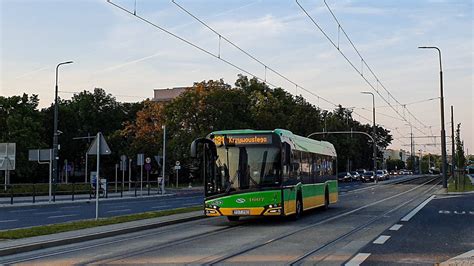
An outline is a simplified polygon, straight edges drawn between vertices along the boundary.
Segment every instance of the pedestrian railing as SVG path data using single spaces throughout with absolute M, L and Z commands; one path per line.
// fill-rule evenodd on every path
M 27 184 L 10 184 L 3 187 L 0 191 L 0 204 L 28 203 L 47 202 L 50 200 L 53 202 L 60 201 L 74 201 L 78 199 L 91 199 L 95 198 L 96 188 L 90 183 L 68 183 L 52 184 L 51 189 L 51 200 L 49 197 L 49 183 L 29 183 Z M 162 184 L 157 181 L 139 182 L 141 181 L 123 182 L 119 182 L 107 183 L 105 191 L 101 185 L 99 192 L 99 197 L 104 198 L 111 198 L 134 197 L 147 196 L 161 194 L 162 190 Z

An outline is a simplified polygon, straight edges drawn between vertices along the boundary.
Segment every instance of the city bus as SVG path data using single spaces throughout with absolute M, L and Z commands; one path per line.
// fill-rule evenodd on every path
M 329 204 L 337 202 L 338 198 L 337 161 L 335 148 L 331 143 L 324 141 L 318 141 L 293 134 L 292 132 L 284 129 L 266 130 L 246 130 L 229 130 L 212 132 L 207 137 L 194 140 L 191 145 L 191 157 L 200 160 L 200 166 L 196 169 L 203 178 L 205 191 L 204 212 L 206 216 L 226 216 L 231 221 L 235 221 L 244 216 L 291 216 L 298 219 L 303 211 L 319 207 L 327 208 Z

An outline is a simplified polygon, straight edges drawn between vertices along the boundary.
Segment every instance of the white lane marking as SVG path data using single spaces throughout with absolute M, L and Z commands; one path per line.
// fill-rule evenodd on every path
M 474 257 L 474 249 L 472 250 L 467 252 L 459 255 L 450 259 L 450 260 L 455 259 L 467 258 Z
M 374 242 L 373 240 L 373 244 L 384 244 L 390 237 L 391 236 L 384 235 L 380 235 Z
M 49 214 L 62 213 L 62 211 L 51 211 L 49 212 L 44 212 L 32 213 L 35 215 Z
M 0 223 L 2 223 L 15 222 L 19 220 L 0 220 Z
M 433 195 L 427 199 L 414 209 L 411 212 L 401 219 L 401 221 L 405 221 L 404 222 L 408 221 L 414 216 L 426 205 L 436 196 L 434 195 Z
M 364 262 L 371 254 L 372 253 L 358 253 L 357 255 L 353 257 L 350 261 L 345 264 L 345 266 L 357 266 Z
M 22 210 L 14 210 L 8 212 L 10 213 L 19 213 L 24 212 L 35 211 L 38 209 L 26 209 Z
M 115 210 L 107 211 L 107 213 L 122 212 L 132 211 L 130 210 L 132 209 L 125 209 L 121 210 Z
M 397 231 L 403 226 L 401 224 L 396 224 L 392 226 L 389 230 L 393 231 Z
M 171 207 L 171 205 L 162 205 L 158 206 L 154 206 L 150 208 L 152 209 L 159 209 L 167 207 Z
M 62 215 L 52 216 L 47 217 L 48 219 L 57 218 L 62 218 L 67 217 L 78 216 L 78 214 L 70 214 L 66 215 Z
M 60 209 L 71 209 L 80 208 L 83 206 L 68 206 L 64 207 L 60 207 Z
M 439 199 L 443 199 L 454 198 L 463 197 L 463 195 L 459 195 L 445 196 L 441 196 L 439 195 L 434 198 L 435 200 Z

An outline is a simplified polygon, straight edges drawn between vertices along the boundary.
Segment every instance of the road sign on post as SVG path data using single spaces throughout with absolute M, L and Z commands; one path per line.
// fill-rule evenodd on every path
M 9 171 L 14 170 L 15 170 L 15 166 L 16 162 L 15 158 L 16 154 L 16 143 L 0 143 L 0 170 L 4 170 L 5 172 L 5 188 L 4 186 L 5 192 L 7 186 L 10 182 L 10 178 Z
M 142 166 L 144 163 L 144 154 L 137 154 L 137 164 L 138 166 Z
M 178 161 L 175 162 L 175 166 L 174 168 L 176 171 L 176 188 L 178 188 L 179 182 L 179 170 L 181 169 L 180 162 Z
M 120 158 L 120 169 L 122 172 L 122 182 L 121 187 L 123 193 L 124 187 L 124 180 L 125 172 L 127 169 L 127 156 L 125 155 L 121 155 Z
M 100 177 L 99 173 L 100 165 L 100 155 L 110 155 L 111 151 L 103 136 L 101 132 L 98 132 L 97 135 L 89 149 L 88 152 L 89 155 L 93 155 L 96 154 L 97 158 L 96 173 L 97 177 L 96 178 L 96 215 L 95 219 L 98 220 L 99 204 L 99 187 L 100 189 L 99 183 Z M 106 193 L 106 191 L 103 192 Z
M 52 197 L 52 170 L 53 150 L 51 149 L 37 149 L 35 150 L 29 150 L 29 161 L 36 161 L 40 164 L 49 164 L 49 178 L 48 201 L 50 204 Z
M 143 192 L 143 172 L 144 158 L 144 154 L 137 154 L 137 165 L 140 166 L 140 196 L 142 196 Z

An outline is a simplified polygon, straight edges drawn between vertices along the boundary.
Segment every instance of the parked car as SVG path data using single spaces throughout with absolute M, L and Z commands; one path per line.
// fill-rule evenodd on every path
M 376 172 L 376 176 L 377 180 L 385 180 L 385 174 L 383 170 L 377 170 Z
M 386 180 L 390 179 L 390 175 L 388 171 L 387 170 L 383 170 L 385 174 L 385 178 Z
M 363 182 L 373 182 L 374 180 L 374 172 L 372 171 L 366 171 L 361 177 Z
M 352 181 L 352 177 L 350 173 L 348 172 L 341 172 L 339 173 L 338 174 L 338 181 L 345 182 L 350 182 Z
M 360 181 L 361 179 L 361 174 L 360 174 L 356 171 L 351 171 L 350 173 L 352 176 L 353 180 L 355 180 Z
M 356 170 L 357 174 L 358 172 L 361 177 L 366 171 L 365 169 L 364 169 L 360 169 Z

